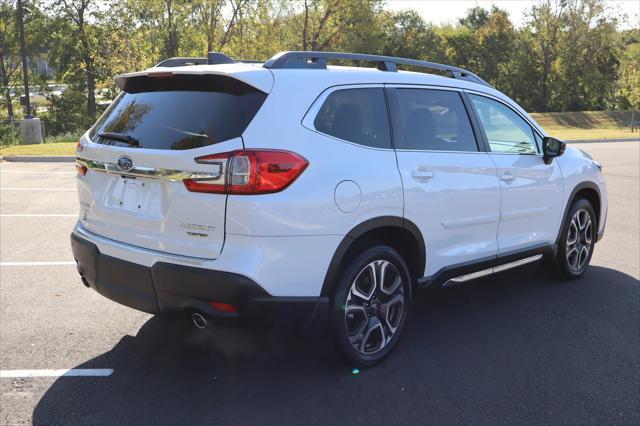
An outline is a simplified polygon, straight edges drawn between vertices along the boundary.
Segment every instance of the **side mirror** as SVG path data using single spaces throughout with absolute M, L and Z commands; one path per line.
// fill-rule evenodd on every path
M 543 140 L 543 159 L 546 164 L 550 164 L 553 158 L 560 156 L 564 153 L 566 146 L 566 142 L 550 137 L 545 137 Z

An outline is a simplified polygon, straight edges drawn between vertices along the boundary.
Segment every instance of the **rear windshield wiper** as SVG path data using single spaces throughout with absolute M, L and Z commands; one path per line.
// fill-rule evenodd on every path
M 97 136 L 126 143 L 133 146 L 140 146 L 139 142 L 137 139 L 125 134 L 113 132 L 104 132 L 97 135 Z

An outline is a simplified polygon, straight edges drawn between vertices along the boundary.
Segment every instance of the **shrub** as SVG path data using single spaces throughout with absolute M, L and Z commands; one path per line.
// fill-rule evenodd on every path
M 9 123 L 7 124 L 0 124 L 0 145 L 5 146 L 19 144 L 20 142 L 20 134 L 19 130 L 13 124 Z
M 61 96 L 48 96 L 50 103 L 48 112 L 41 117 L 45 122 L 47 131 L 47 135 L 52 136 L 64 134 L 75 134 L 82 133 L 93 124 L 93 119 L 87 115 L 86 108 L 86 94 L 77 88 L 70 86 Z

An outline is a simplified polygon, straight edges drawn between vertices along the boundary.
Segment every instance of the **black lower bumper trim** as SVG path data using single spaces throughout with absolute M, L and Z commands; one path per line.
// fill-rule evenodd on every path
M 328 308 L 328 297 L 273 297 L 249 278 L 239 274 L 161 262 L 147 267 L 102 254 L 95 244 L 72 232 L 71 239 L 72 249 L 79 273 L 89 286 L 104 296 L 121 304 L 152 314 L 180 315 L 198 312 L 212 321 L 234 326 L 267 327 L 318 328 L 324 325 Z M 222 302 L 234 306 L 238 312 L 227 312 L 215 310 L 210 301 Z

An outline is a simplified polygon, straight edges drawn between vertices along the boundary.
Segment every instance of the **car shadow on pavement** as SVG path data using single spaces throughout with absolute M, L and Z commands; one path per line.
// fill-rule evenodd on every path
M 104 378 L 59 378 L 44 394 L 33 412 L 33 424 L 281 424 L 550 423 L 639 423 L 640 380 L 636 374 L 640 365 L 640 285 L 636 278 L 611 269 L 593 266 L 581 280 L 563 282 L 547 277 L 536 264 L 459 286 L 432 292 L 413 306 L 405 334 L 390 357 L 377 367 L 356 372 L 335 355 L 329 336 L 279 332 L 256 332 L 236 330 L 197 330 L 188 324 L 155 317 L 146 322 L 135 337 L 125 335 L 113 349 L 75 368 L 114 368 L 114 375 Z

